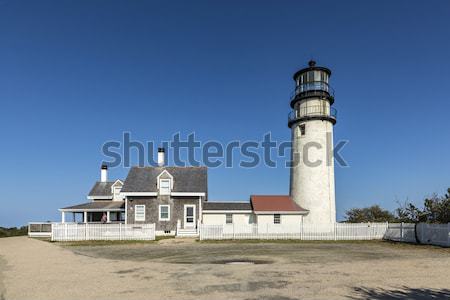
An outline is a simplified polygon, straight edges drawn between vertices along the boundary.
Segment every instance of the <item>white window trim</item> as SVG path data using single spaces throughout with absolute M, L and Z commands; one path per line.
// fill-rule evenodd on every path
M 161 177 L 163 174 L 167 174 L 170 178 L 167 179 L 171 179 L 171 185 L 170 187 L 172 191 L 173 187 L 173 179 L 174 179 L 172 175 L 166 170 L 164 170 L 164 171 L 160 173 L 157 177 L 157 188 L 159 191 L 159 184 Z
M 135 211 L 135 221 L 145 221 L 146 214 L 145 209 L 145 205 L 135 205 L 134 209 Z M 143 218 L 138 218 L 137 215 L 138 207 L 143 207 Z
M 160 180 L 159 178 L 159 189 L 160 195 L 169 195 L 171 194 L 172 186 L 172 179 L 165 178 L 161 178 Z M 162 191 L 163 191 L 161 187 L 161 182 L 163 181 L 167 181 L 168 183 L 168 191 L 163 193 Z
M 170 214 L 171 208 L 170 210 L 170 205 L 159 205 L 159 211 L 158 218 L 159 216 L 159 221 L 170 221 Z M 168 207 L 168 218 L 161 218 L 161 208 L 164 207 Z

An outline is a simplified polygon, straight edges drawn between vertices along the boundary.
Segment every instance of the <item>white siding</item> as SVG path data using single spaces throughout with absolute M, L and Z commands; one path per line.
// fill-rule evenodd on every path
M 203 213 L 203 224 L 208 225 L 222 225 L 226 224 L 226 213 Z M 251 214 L 249 213 L 232 213 L 233 215 L 233 224 L 240 225 L 249 224 Z
M 302 215 L 296 215 L 280 214 L 281 219 L 281 223 L 279 224 L 285 225 L 296 226 L 298 227 L 302 221 Z M 268 224 L 274 224 L 274 216 L 275 215 L 272 214 L 268 215 L 258 215 L 257 218 L 257 223 L 261 225 Z

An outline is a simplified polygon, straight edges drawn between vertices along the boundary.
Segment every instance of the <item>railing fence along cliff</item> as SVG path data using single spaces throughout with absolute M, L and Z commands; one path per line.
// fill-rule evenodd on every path
M 51 240 L 54 241 L 72 241 L 95 240 L 155 240 L 155 224 L 93 224 L 87 223 L 83 224 L 71 223 L 52 223 Z
M 395 241 L 436 245 L 450 247 L 450 224 L 434 224 L 420 223 L 416 224 L 408 223 L 337 223 L 333 224 L 301 224 L 297 226 L 278 224 L 250 224 L 200 225 L 200 240 L 248 239 L 269 239 L 267 240 L 282 239 L 317 240 L 364 240 L 383 239 Z

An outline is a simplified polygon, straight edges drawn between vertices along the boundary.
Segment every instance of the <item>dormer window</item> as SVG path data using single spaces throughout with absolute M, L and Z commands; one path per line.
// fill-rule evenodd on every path
M 159 189 L 160 195 L 170 195 L 171 189 L 171 180 L 169 179 L 160 179 L 159 184 Z
M 172 175 L 166 170 L 164 170 L 158 175 L 157 180 L 157 188 L 159 192 L 160 195 L 170 195 L 172 189 L 174 184 L 173 180 L 174 180 Z

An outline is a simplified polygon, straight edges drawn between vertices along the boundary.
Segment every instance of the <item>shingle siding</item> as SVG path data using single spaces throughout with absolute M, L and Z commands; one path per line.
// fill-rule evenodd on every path
M 128 197 L 127 208 L 127 223 L 131 224 L 148 223 L 155 223 L 156 229 L 158 231 L 172 231 L 176 230 L 177 224 L 177 220 L 181 220 L 181 226 L 184 227 L 184 205 L 188 204 L 192 204 L 196 206 L 196 212 L 195 221 L 197 225 L 199 217 L 199 201 L 198 197 L 181 197 L 159 196 L 157 197 Z M 159 205 L 170 205 L 170 221 L 159 221 Z M 135 205 L 145 205 L 145 221 L 141 222 L 135 221 L 134 208 Z

